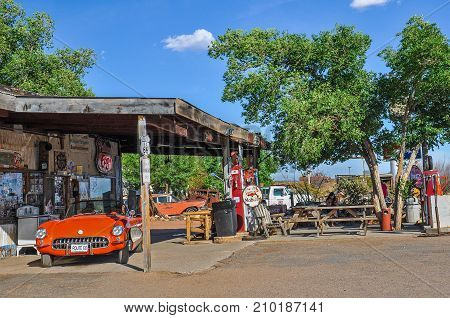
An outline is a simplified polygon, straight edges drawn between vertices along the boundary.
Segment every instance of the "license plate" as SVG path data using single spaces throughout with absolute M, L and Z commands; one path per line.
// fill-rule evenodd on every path
M 71 248 L 70 249 L 71 253 L 86 253 L 88 252 L 89 248 L 88 244 L 71 244 Z

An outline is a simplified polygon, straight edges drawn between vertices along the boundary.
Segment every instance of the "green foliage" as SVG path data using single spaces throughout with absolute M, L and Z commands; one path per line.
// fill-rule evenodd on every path
M 406 199 L 407 198 L 411 197 L 413 189 L 414 189 L 415 185 L 416 182 L 412 180 L 405 180 L 407 181 L 400 180 L 398 186 L 401 193 L 402 198 Z
M 214 173 L 221 177 L 222 175 L 220 158 L 210 157 L 174 156 L 170 157 L 159 155 L 150 155 L 151 167 L 151 183 L 154 190 L 165 190 L 166 184 L 175 195 L 184 196 L 189 189 L 200 188 L 208 188 L 223 191 L 223 186 L 222 181 L 210 175 Z M 123 154 L 122 159 L 122 168 L 125 187 L 132 189 L 140 189 L 140 183 L 139 160 L 139 154 Z
M 380 91 L 389 113 L 389 119 L 395 127 L 390 131 L 392 142 L 399 144 L 405 142 L 407 149 L 411 149 L 416 145 L 426 140 L 431 146 L 437 146 L 450 140 L 450 52 L 447 38 L 436 25 L 425 21 L 420 17 L 415 16 L 410 19 L 400 34 L 400 43 L 396 49 L 389 47 L 382 51 L 380 55 L 391 70 L 382 76 L 380 82 Z
M 300 168 L 307 168 L 325 162 L 333 162 L 347 159 L 360 152 L 360 144 L 363 139 L 371 137 L 376 133 L 381 125 L 381 116 L 380 105 L 376 98 L 376 77 L 364 70 L 365 54 L 371 43 L 369 36 L 355 31 L 353 27 L 337 26 L 334 30 L 320 33 L 309 38 L 304 35 L 281 33 L 274 30 L 254 29 L 248 32 L 237 30 L 229 30 L 212 43 L 209 53 L 212 58 L 227 59 L 227 70 L 224 75 L 225 87 L 222 100 L 234 102 L 241 101 L 247 122 L 258 122 L 263 125 L 273 125 L 275 138 L 274 147 L 278 150 L 277 154 L 283 164 L 288 163 L 294 164 Z
M 12 0 L 0 0 L 0 83 L 45 95 L 70 96 L 93 96 L 92 90 L 88 89 L 82 80 L 88 69 L 94 65 L 94 52 L 90 49 L 73 50 L 66 48 L 52 50 L 53 44 L 54 21 L 45 13 L 35 13 L 28 17 L 24 10 Z
M 276 157 L 273 156 L 270 152 L 263 150 L 260 155 L 258 165 L 259 163 L 258 175 L 258 179 L 260 184 L 266 186 L 271 185 L 273 181 L 272 175 L 278 171 L 279 167 L 279 162 Z
M 140 160 L 138 154 L 130 153 L 125 153 L 121 155 L 122 163 L 122 173 L 123 177 L 124 187 L 131 190 L 140 190 Z
M 366 204 L 369 200 L 370 191 L 371 191 L 369 186 L 366 181 L 362 178 L 341 178 L 337 184 L 337 192 L 344 194 L 344 204 L 353 205 Z

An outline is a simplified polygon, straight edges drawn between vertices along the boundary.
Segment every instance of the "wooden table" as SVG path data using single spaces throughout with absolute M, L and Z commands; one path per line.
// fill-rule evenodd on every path
M 374 216 L 369 215 L 368 211 L 374 211 L 374 205 L 355 205 L 351 206 L 297 206 L 292 208 L 294 214 L 291 218 L 287 220 L 289 232 L 296 223 L 314 223 L 317 230 L 317 236 L 324 233 L 325 228 L 330 228 L 330 223 L 339 222 L 361 222 L 361 228 L 366 236 L 367 231 L 367 225 L 370 220 L 376 220 L 375 214 L 373 213 Z M 343 215 L 339 216 L 339 212 L 345 213 Z
M 210 210 L 201 210 L 199 211 L 187 212 L 183 214 L 186 216 L 186 238 L 189 243 L 192 237 L 192 233 L 198 233 L 202 234 L 205 240 L 209 240 L 211 236 L 212 219 L 212 215 Z M 193 227 L 193 222 L 200 222 L 200 227 Z

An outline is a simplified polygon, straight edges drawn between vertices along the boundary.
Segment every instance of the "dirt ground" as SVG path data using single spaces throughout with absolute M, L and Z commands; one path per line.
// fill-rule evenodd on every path
M 329 240 L 325 239 L 278 242 L 259 242 L 251 246 L 245 247 L 219 263 L 213 269 L 193 274 L 179 274 L 163 272 L 144 273 L 140 272 L 106 273 L 65 273 L 51 274 L 39 273 L 23 275 L 0 275 L 0 294 L 4 297 L 450 297 L 450 236 L 429 238 L 415 237 L 362 237 L 354 236 Z

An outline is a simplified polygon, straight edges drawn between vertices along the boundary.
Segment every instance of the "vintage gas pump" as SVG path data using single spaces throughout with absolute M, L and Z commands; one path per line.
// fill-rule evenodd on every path
M 243 172 L 242 167 L 239 161 L 239 158 L 237 152 L 232 152 L 231 157 L 232 165 L 230 175 L 230 183 L 232 198 L 235 203 L 237 219 L 237 232 L 245 232 L 245 215 L 243 199 Z
M 440 184 L 440 176 L 438 170 L 429 170 L 424 172 L 425 186 L 425 193 L 427 200 L 427 211 L 429 216 L 431 228 L 435 228 L 432 215 L 433 213 L 433 208 L 434 206 L 435 218 L 436 225 L 439 235 L 440 233 L 440 225 L 438 205 L 438 196 L 443 196 L 442 188 Z M 432 203 L 431 197 L 434 197 L 434 203 Z
M 257 170 L 251 165 L 248 169 L 244 170 L 240 162 L 239 156 L 237 152 L 232 152 L 231 157 L 232 165 L 230 175 L 230 180 L 231 194 L 232 198 L 235 202 L 236 206 L 237 222 L 237 232 L 243 232 L 247 230 L 247 226 L 249 222 L 251 223 L 252 216 L 248 210 L 247 206 L 243 203 L 243 193 L 245 188 L 250 185 L 258 185 L 258 179 Z

